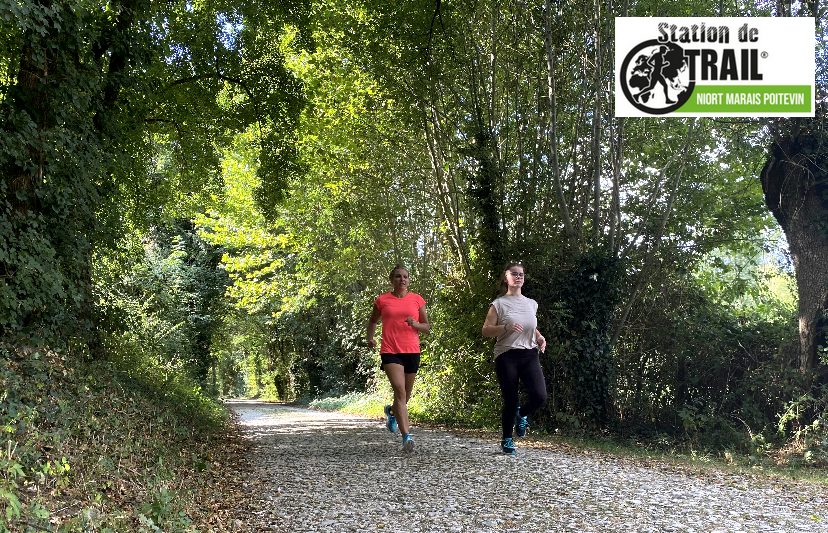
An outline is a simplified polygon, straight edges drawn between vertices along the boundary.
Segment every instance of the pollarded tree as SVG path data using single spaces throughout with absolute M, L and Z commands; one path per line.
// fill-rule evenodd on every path
M 801 370 L 812 370 L 820 365 L 818 350 L 828 344 L 828 46 L 825 41 L 828 28 L 824 22 L 828 5 L 815 0 L 801 3 L 796 7 L 780 2 L 776 4 L 776 16 L 814 16 L 817 23 L 816 92 L 817 106 L 814 118 L 796 118 L 773 120 L 770 125 L 772 141 L 766 162 L 760 174 L 766 204 L 784 231 L 788 241 L 795 269 L 799 299 L 798 307 L 800 343 L 799 366 Z
M 767 161 L 760 174 L 766 203 L 786 235 L 795 269 L 799 299 L 798 307 L 800 342 L 799 368 L 803 370 L 815 369 L 819 365 L 818 346 L 825 346 L 828 329 L 828 122 L 826 118 L 826 105 L 822 104 L 814 119 L 790 120 L 778 123 Z

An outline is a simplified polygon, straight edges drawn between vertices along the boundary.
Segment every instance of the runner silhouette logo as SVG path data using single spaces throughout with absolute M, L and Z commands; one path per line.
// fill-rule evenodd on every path
M 641 43 L 631 49 L 623 61 L 619 74 L 621 87 L 626 98 L 636 109 L 649 114 L 662 115 L 674 111 L 688 101 L 696 83 L 689 77 L 688 61 L 684 51 L 679 45 L 671 42 L 663 42 L 653 39 Z

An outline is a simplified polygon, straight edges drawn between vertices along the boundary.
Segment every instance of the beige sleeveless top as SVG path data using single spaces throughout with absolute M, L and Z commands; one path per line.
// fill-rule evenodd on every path
M 520 296 L 503 296 L 496 299 L 491 303 L 497 313 L 497 325 L 503 325 L 517 322 L 523 326 L 523 332 L 513 332 L 497 337 L 494 349 L 495 358 L 507 350 L 516 348 L 529 349 L 537 347 L 535 336 L 535 331 L 537 327 L 537 320 L 536 316 L 538 305 L 536 301 L 521 294 Z

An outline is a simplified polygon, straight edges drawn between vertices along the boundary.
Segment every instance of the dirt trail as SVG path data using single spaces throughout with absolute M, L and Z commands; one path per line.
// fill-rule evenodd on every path
M 805 533 L 828 532 L 828 490 L 824 486 L 737 477 L 731 474 L 688 475 L 674 469 L 638 465 L 634 461 L 602 455 L 570 453 L 525 445 L 515 458 L 501 454 L 496 442 L 414 427 L 416 451 L 408 455 L 401 450 L 399 435 L 387 433 L 382 420 L 255 402 L 232 402 L 229 406 L 239 414 L 245 438 L 250 440 L 256 483 L 251 485 L 251 512 L 243 519 L 242 531 L 320 532 L 373 531 L 453 532 L 723 532 L 788 532 Z

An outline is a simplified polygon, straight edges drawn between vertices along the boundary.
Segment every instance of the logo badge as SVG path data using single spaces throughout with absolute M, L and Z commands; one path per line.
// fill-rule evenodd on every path
M 618 17 L 616 23 L 616 116 L 640 117 L 645 116 L 814 116 L 815 22 L 813 18 L 780 18 L 768 17 L 740 18 L 702 17 L 684 18 L 652 18 Z

